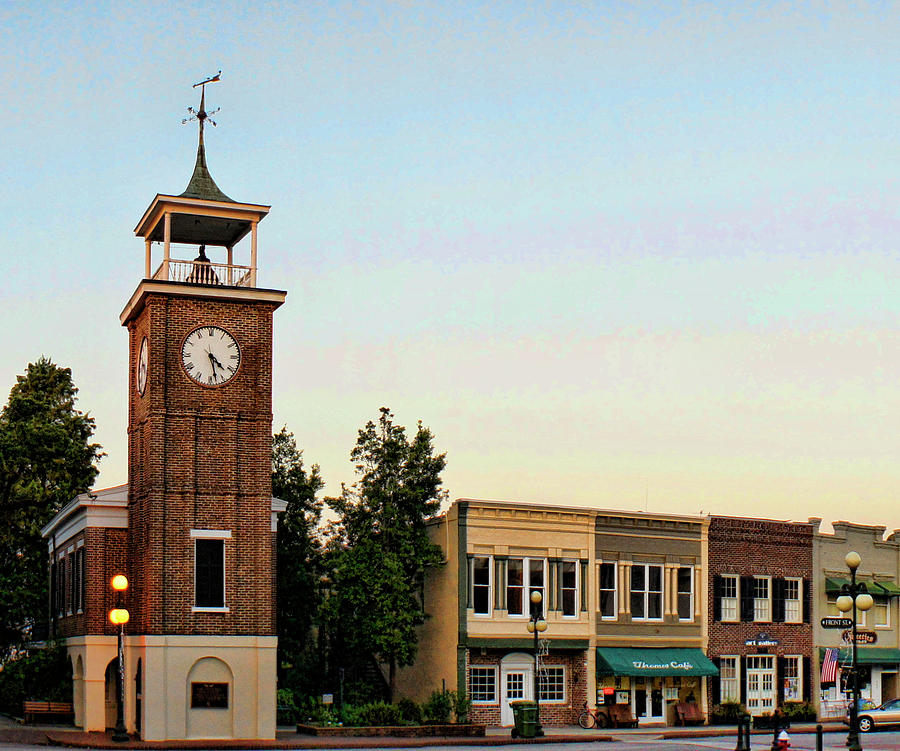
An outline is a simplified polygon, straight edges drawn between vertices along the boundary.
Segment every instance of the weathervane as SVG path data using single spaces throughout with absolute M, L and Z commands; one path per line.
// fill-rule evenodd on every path
M 194 85 L 193 88 L 201 87 L 201 100 L 199 110 L 195 110 L 193 107 L 188 107 L 189 117 L 182 120 L 182 125 L 194 120 L 199 121 L 200 138 L 201 144 L 203 140 L 203 135 L 204 121 L 208 120 L 213 126 L 217 125 L 215 121 L 211 119 L 210 115 L 213 115 L 220 111 L 220 107 L 208 113 L 205 110 L 205 85 L 211 83 L 220 81 L 221 70 L 219 70 L 216 75 L 209 78 Z

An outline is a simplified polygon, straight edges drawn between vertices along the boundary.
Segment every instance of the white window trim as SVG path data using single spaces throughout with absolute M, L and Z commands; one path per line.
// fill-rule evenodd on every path
M 471 613 L 474 618 L 484 619 L 493 617 L 494 613 L 495 582 L 494 579 L 494 559 L 492 555 L 488 554 L 472 554 L 469 572 L 472 601 Z M 488 581 L 488 609 L 486 613 L 480 613 L 475 611 L 475 594 L 474 569 L 475 559 L 487 559 Z
M 889 598 L 876 598 L 872 608 L 869 612 L 872 612 L 873 618 L 873 628 L 878 629 L 891 629 L 891 613 L 893 598 L 887 597 Z M 884 599 L 886 602 L 886 609 L 885 607 L 887 623 L 882 624 L 875 622 L 875 608 L 879 599 Z
M 559 569 L 559 590 L 560 596 L 559 611 L 562 618 L 570 620 L 578 619 L 580 615 L 580 576 L 580 562 L 576 559 L 561 559 Z M 568 615 L 563 612 L 562 605 L 562 594 L 563 590 L 562 581 L 562 563 L 572 563 L 574 566 L 575 577 L 574 596 L 574 613 Z
M 771 623 L 773 615 L 773 602 L 772 579 L 772 575 L 752 575 L 754 588 L 753 597 L 754 613 L 753 622 L 758 623 Z M 768 618 L 759 620 L 756 616 L 756 601 L 765 599 L 768 599 Z M 759 598 L 755 597 L 755 586 L 756 580 L 767 580 L 767 598 Z
M 194 541 L 193 565 L 194 591 L 194 603 L 196 603 L 197 595 L 197 578 L 196 574 L 197 556 L 196 541 L 204 539 L 223 540 L 222 557 L 222 582 L 223 602 L 227 604 L 227 568 L 226 564 L 224 540 L 232 538 L 231 530 L 216 530 L 190 529 L 190 536 Z M 228 605 L 216 606 L 199 606 L 193 605 L 191 609 L 192 613 L 226 613 L 231 611 Z
M 721 660 L 733 660 L 735 672 L 734 678 L 728 679 L 720 679 L 720 702 L 729 701 L 740 701 L 741 689 L 741 675 L 739 655 L 719 655 L 721 671 Z M 736 690 L 735 696 L 730 696 L 726 698 L 721 689 L 722 680 L 727 680 L 733 683 Z
M 695 598 L 695 580 L 696 574 L 694 565 L 679 565 L 675 570 L 675 609 L 679 622 L 686 623 L 694 621 Z M 678 604 L 678 599 L 680 594 L 686 594 L 680 592 L 678 588 L 678 575 L 679 569 L 687 568 L 690 572 L 690 596 L 689 615 L 686 619 L 680 616 Z
M 618 582 L 619 572 L 618 561 L 604 561 L 600 560 L 598 564 L 597 578 L 598 584 L 598 603 L 597 601 L 598 613 L 600 610 L 600 596 L 601 592 L 613 591 L 613 616 L 600 615 L 600 620 L 609 622 L 618 621 L 619 600 L 618 595 Z M 612 590 L 600 590 L 600 582 L 602 567 L 604 564 L 613 566 L 613 586 Z
M 724 599 L 734 599 L 735 603 L 735 617 L 726 619 L 723 615 L 720 622 L 735 623 L 740 622 L 741 616 L 741 606 L 740 589 L 741 581 L 739 575 L 727 573 L 719 575 L 723 581 L 727 578 L 734 580 L 735 586 L 735 594 L 734 598 L 726 598 L 720 595 L 720 616 L 722 608 L 721 604 Z
M 471 695 L 471 676 L 473 670 L 489 671 L 493 674 L 494 680 L 494 698 L 491 700 L 479 700 L 471 699 L 472 705 L 485 706 L 499 705 L 500 690 L 499 681 L 499 672 L 497 666 L 483 665 L 469 665 L 469 683 L 468 687 L 470 697 Z
M 231 530 L 210 529 L 190 529 L 190 538 L 197 539 L 232 539 L 232 534 Z
M 566 666 L 561 664 L 550 664 L 542 666 L 543 668 L 552 669 L 562 669 L 563 673 L 562 687 L 563 687 L 563 699 L 547 699 L 541 698 L 540 701 L 541 705 L 550 704 L 557 705 L 566 703 L 568 699 L 567 694 L 567 688 L 568 676 Z
M 542 601 L 545 612 L 547 605 L 546 600 L 548 569 L 548 565 L 547 558 L 536 556 L 525 556 L 515 555 L 508 558 L 523 561 L 523 613 L 509 613 L 507 608 L 507 614 L 509 618 L 520 620 L 528 620 L 531 614 L 530 605 L 530 594 L 532 590 L 530 579 L 531 569 L 529 564 L 533 561 L 540 561 L 542 564 L 542 570 L 544 582 L 540 588 L 542 595 Z M 508 598 L 508 579 L 504 584 L 504 596 Z M 508 565 L 505 573 L 508 575 Z
M 647 615 L 640 617 L 635 617 L 632 611 L 631 615 L 632 621 L 641 622 L 660 622 L 664 621 L 665 603 L 665 568 L 662 564 L 640 563 L 632 563 L 631 570 L 631 580 L 629 583 L 629 607 L 631 603 L 631 596 L 634 591 L 633 586 L 633 573 L 635 568 L 644 568 L 645 580 L 645 588 L 641 591 L 644 596 L 644 612 L 649 613 L 649 597 L 650 593 L 649 584 L 649 568 L 655 567 L 660 569 L 660 585 L 661 589 L 658 593 L 660 598 L 660 617 L 650 617 Z
M 790 623 L 795 624 L 803 622 L 803 611 L 804 593 L 803 589 L 804 585 L 802 577 L 785 577 L 785 582 L 792 581 L 797 582 L 798 586 L 798 597 L 797 601 L 798 607 L 798 615 L 796 620 L 788 620 L 787 611 L 787 604 L 789 600 L 785 596 L 785 623 Z
M 799 698 L 795 699 L 785 699 L 785 701 L 802 702 L 804 694 L 804 687 L 803 662 L 802 655 L 790 654 L 786 654 L 784 657 L 785 661 L 789 660 L 795 660 L 797 668 L 798 692 Z

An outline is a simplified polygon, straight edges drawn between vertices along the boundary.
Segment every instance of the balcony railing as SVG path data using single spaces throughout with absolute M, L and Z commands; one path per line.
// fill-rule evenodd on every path
M 255 287 L 255 270 L 248 266 L 208 263 L 210 262 L 186 261 L 170 259 L 162 262 L 151 278 L 158 280 L 164 280 L 192 284 Z

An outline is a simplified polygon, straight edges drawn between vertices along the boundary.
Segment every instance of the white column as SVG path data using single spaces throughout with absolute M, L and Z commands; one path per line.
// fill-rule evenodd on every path
M 162 278 L 168 281 L 169 277 L 170 246 L 171 240 L 171 212 L 166 212 L 164 216 L 164 250 L 163 271 Z
M 227 274 L 227 282 L 229 286 L 233 284 L 234 279 L 233 260 L 233 246 L 227 246 L 227 263 L 228 267 Z
M 251 263 L 250 261 L 251 271 L 250 286 L 256 288 L 257 270 L 257 235 L 258 221 L 253 221 L 251 224 Z
M 151 278 L 151 239 L 145 239 L 145 278 Z

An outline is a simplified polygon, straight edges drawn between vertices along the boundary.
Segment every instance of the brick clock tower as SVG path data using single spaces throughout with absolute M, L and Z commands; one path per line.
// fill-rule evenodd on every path
M 207 169 L 203 128 L 206 118 L 204 93 L 195 115 L 201 129 L 196 164 L 187 189 L 179 195 L 156 195 L 134 231 L 145 240 L 145 273 L 119 318 L 129 332 L 128 485 L 118 495 L 127 497 L 127 528 L 121 557 L 88 550 L 85 578 L 107 586 L 113 573 L 126 573 L 130 583 L 123 601 L 131 616 L 125 630 L 125 726 L 147 741 L 212 737 L 262 739 L 275 737 L 276 671 L 274 536 L 276 515 L 285 505 L 271 496 L 272 361 L 273 313 L 285 300 L 285 292 L 257 287 L 257 229 L 269 206 L 233 201 L 218 188 Z M 76 651 L 83 661 L 82 674 L 114 660 L 105 621 L 101 639 L 68 640 L 74 666 Z M 86 681 L 81 693 L 82 727 L 96 730 L 100 711 Z M 235 264 L 236 245 L 249 246 L 249 264 Z M 153 269 L 152 243 L 162 244 L 162 260 Z M 98 611 L 111 605 L 109 592 L 97 594 Z M 89 616 L 83 633 L 91 633 Z M 91 611 L 91 596 L 83 604 Z

